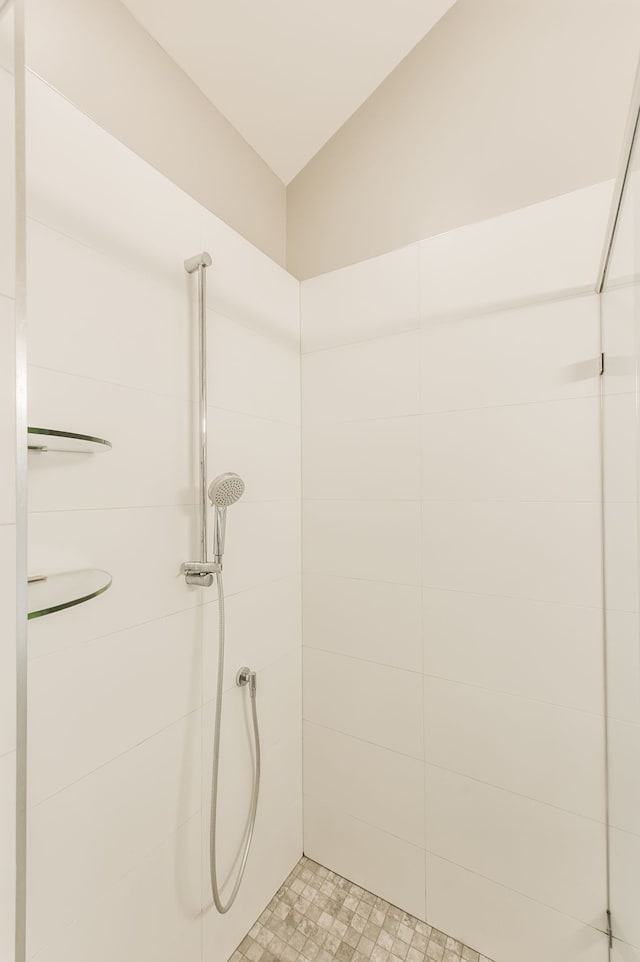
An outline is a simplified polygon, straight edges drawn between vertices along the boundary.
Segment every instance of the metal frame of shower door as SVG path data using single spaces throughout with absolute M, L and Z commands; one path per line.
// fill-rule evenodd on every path
M 637 68 L 631 96 L 614 189 L 595 290 L 599 295 L 603 292 L 606 282 L 624 198 L 629 178 L 631 160 L 636 137 L 640 128 L 640 61 Z
M 15 962 L 26 962 L 27 874 L 27 701 L 28 670 L 27 653 L 27 418 L 27 325 L 26 302 L 26 163 L 25 123 L 26 83 L 24 11 L 23 0 L 13 0 L 14 34 L 15 181 L 15 339 L 16 513 L 16 743 L 15 798 L 15 903 L 14 926 Z M 11 3 L 2 5 L 2 12 Z
M 190 274 L 197 272 L 198 289 L 197 293 L 199 361 L 199 510 L 200 532 L 200 562 L 184 562 L 183 570 L 187 584 L 208 587 L 212 586 L 214 573 L 220 570 L 220 566 L 207 560 L 208 556 L 207 489 L 208 472 L 207 461 L 207 392 L 206 271 L 212 264 L 212 259 L 208 252 L 204 251 L 184 261 L 184 269 Z
M 606 595 L 606 572 L 604 556 L 605 518 L 604 486 L 605 476 L 604 395 L 604 376 L 606 368 L 606 353 L 601 353 L 601 374 L 599 420 L 600 449 L 601 519 L 602 549 L 602 607 L 604 691 L 603 695 L 605 792 L 606 902 L 605 919 L 609 960 L 613 949 L 615 921 L 611 907 L 611 865 L 609 763 L 608 686 L 608 665 Z M 595 290 L 599 300 L 600 348 L 603 352 L 603 325 L 602 296 L 606 284 L 621 214 L 629 181 L 632 157 L 636 139 L 640 134 L 640 65 L 639 61 L 632 91 L 617 173 Z

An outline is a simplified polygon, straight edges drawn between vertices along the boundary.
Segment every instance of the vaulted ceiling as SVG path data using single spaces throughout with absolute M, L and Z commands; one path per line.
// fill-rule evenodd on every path
M 286 185 L 308 162 L 456 1 L 452 0 L 232 0 L 182 0 L 178 3 L 154 0 L 123 0 L 130 12 L 252 146 Z

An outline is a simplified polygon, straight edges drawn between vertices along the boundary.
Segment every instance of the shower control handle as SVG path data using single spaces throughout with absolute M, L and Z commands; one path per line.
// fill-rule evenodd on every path
M 252 697 L 255 697 L 256 689 L 256 672 L 245 666 L 238 670 L 236 677 L 236 683 L 240 688 L 249 684 L 249 690 Z

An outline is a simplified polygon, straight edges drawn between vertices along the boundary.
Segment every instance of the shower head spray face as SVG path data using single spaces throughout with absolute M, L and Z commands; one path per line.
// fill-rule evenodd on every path
M 237 502 L 243 495 L 245 488 L 244 482 L 240 476 L 233 472 L 227 472 L 216 477 L 209 486 L 208 493 L 209 498 L 213 506 L 220 508 L 225 508 Z
M 213 551 L 215 563 L 221 564 L 224 552 L 226 523 L 226 509 L 241 498 L 245 489 L 244 481 L 235 472 L 229 472 L 216 477 L 208 489 L 209 498 L 215 509 L 215 517 Z

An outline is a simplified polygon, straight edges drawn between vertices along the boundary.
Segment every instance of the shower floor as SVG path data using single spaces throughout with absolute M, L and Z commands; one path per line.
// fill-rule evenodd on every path
M 486 957 L 309 859 L 304 855 L 232 956 L 230 962 L 361 962 L 491 962 Z

